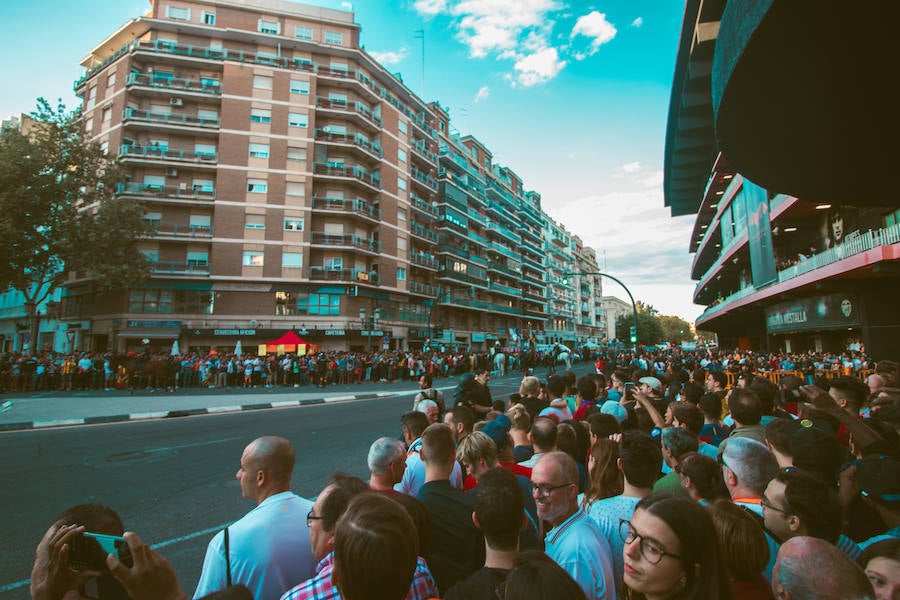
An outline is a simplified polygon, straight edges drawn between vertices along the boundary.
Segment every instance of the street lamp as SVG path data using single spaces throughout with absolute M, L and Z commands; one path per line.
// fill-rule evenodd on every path
M 567 285 L 569 275 L 596 275 L 606 277 L 618 283 L 625 291 L 628 295 L 632 305 L 633 311 L 633 323 L 630 334 L 630 339 L 636 348 L 638 342 L 637 315 L 636 304 L 631 293 L 625 284 L 617 278 L 602 272 L 595 272 L 578 271 L 574 272 L 567 272 L 563 273 L 564 281 Z

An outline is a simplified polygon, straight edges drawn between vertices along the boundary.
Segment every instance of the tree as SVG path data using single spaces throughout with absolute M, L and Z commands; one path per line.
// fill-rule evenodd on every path
M 152 230 L 143 220 L 143 209 L 137 202 L 117 199 L 116 191 L 123 178 L 118 164 L 107 156 L 100 146 L 85 136 L 79 110 L 68 113 L 61 102 L 55 109 L 41 97 L 31 120 L 26 120 L 21 130 L 5 130 L 0 137 L 0 234 L 4 242 L 0 251 L 0 290 L 15 290 L 22 293 L 33 347 L 37 334 L 37 308 L 70 277 L 89 278 L 100 289 L 137 285 L 149 275 L 150 263 L 135 247 L 134 241 L 149 234 Z
M 637 312 L 638 343 L 646 345 L 659 343 L 664 340 L 663 330 L 656 315 L 658 313 L 652 306 L 636 300 L 635 305 Z M 634 324 L 634 315 L 630 312 L 619 316 L 616 321 L 616 330 L 620 339 L 626 339 L 631 326 Z
M 658 318 L 663 332 L 664 340 L 668 342 L 677 343 L 684 341 L 691 341 L 695 339 L 690 323 L 680 317 L 672 315 L 660 315 Z

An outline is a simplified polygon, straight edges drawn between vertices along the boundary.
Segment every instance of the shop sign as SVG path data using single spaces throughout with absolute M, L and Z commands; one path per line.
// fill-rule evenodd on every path
M 153 328 L 155 329 L 160 328 L 181 328 L 183 322 L 179 321 L 155 321 L 133 320 L 126 321 L 127 328 L 142 328 L 140 329 Z

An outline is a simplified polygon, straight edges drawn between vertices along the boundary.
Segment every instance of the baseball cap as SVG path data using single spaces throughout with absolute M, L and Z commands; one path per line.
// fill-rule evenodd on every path
M 893 457 L 881 455 L 869 455 L 860 460 L 856 468 L 855 479 L 863 494 L 876 500 L 893 503 L 900 502 L 900 461 Z
M 602 414 L 609 414 L 615 417 L 620 424 L 626 420 L 628 415 L 626 409 L 619 402 L 612 400 L 606 400 L 599 409 Z
M 658 392 L 660 391 L 662 386 L 661 382 L 658 378 L 650 376 L 646 376 L 639 379 L 639 383 L 645 384 L 652 388 Z
M 505 447 L 508 438 L 507 437 L 511 427 L 511 420 L 504 414 L 500 414 L 494 419 L 486 423 L 480 430 L 494 441 L 499 451 Z
M 829 480 L 834 478 L 840 466 L 842 459 L 839 446 L 835 435 L 825 423 L 814 423 L 808 419 L 802 419 L 799 423 L 799 427 L 789 434 L 789 446 L 794 466 L 809 471 L 826 476 Z

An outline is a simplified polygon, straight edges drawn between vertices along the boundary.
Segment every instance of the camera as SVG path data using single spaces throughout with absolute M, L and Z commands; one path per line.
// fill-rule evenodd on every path
M 107 572 L 106 560 L 107 554 L 113 554 L 124 564 L 129 567 L 133 567 L 133 562 L 127 542 L 122 537 L 96 533 L 85 532 L 72 539 L 69 545 L 69 559 L 70 567 L 77 571 L 94 571 Z

